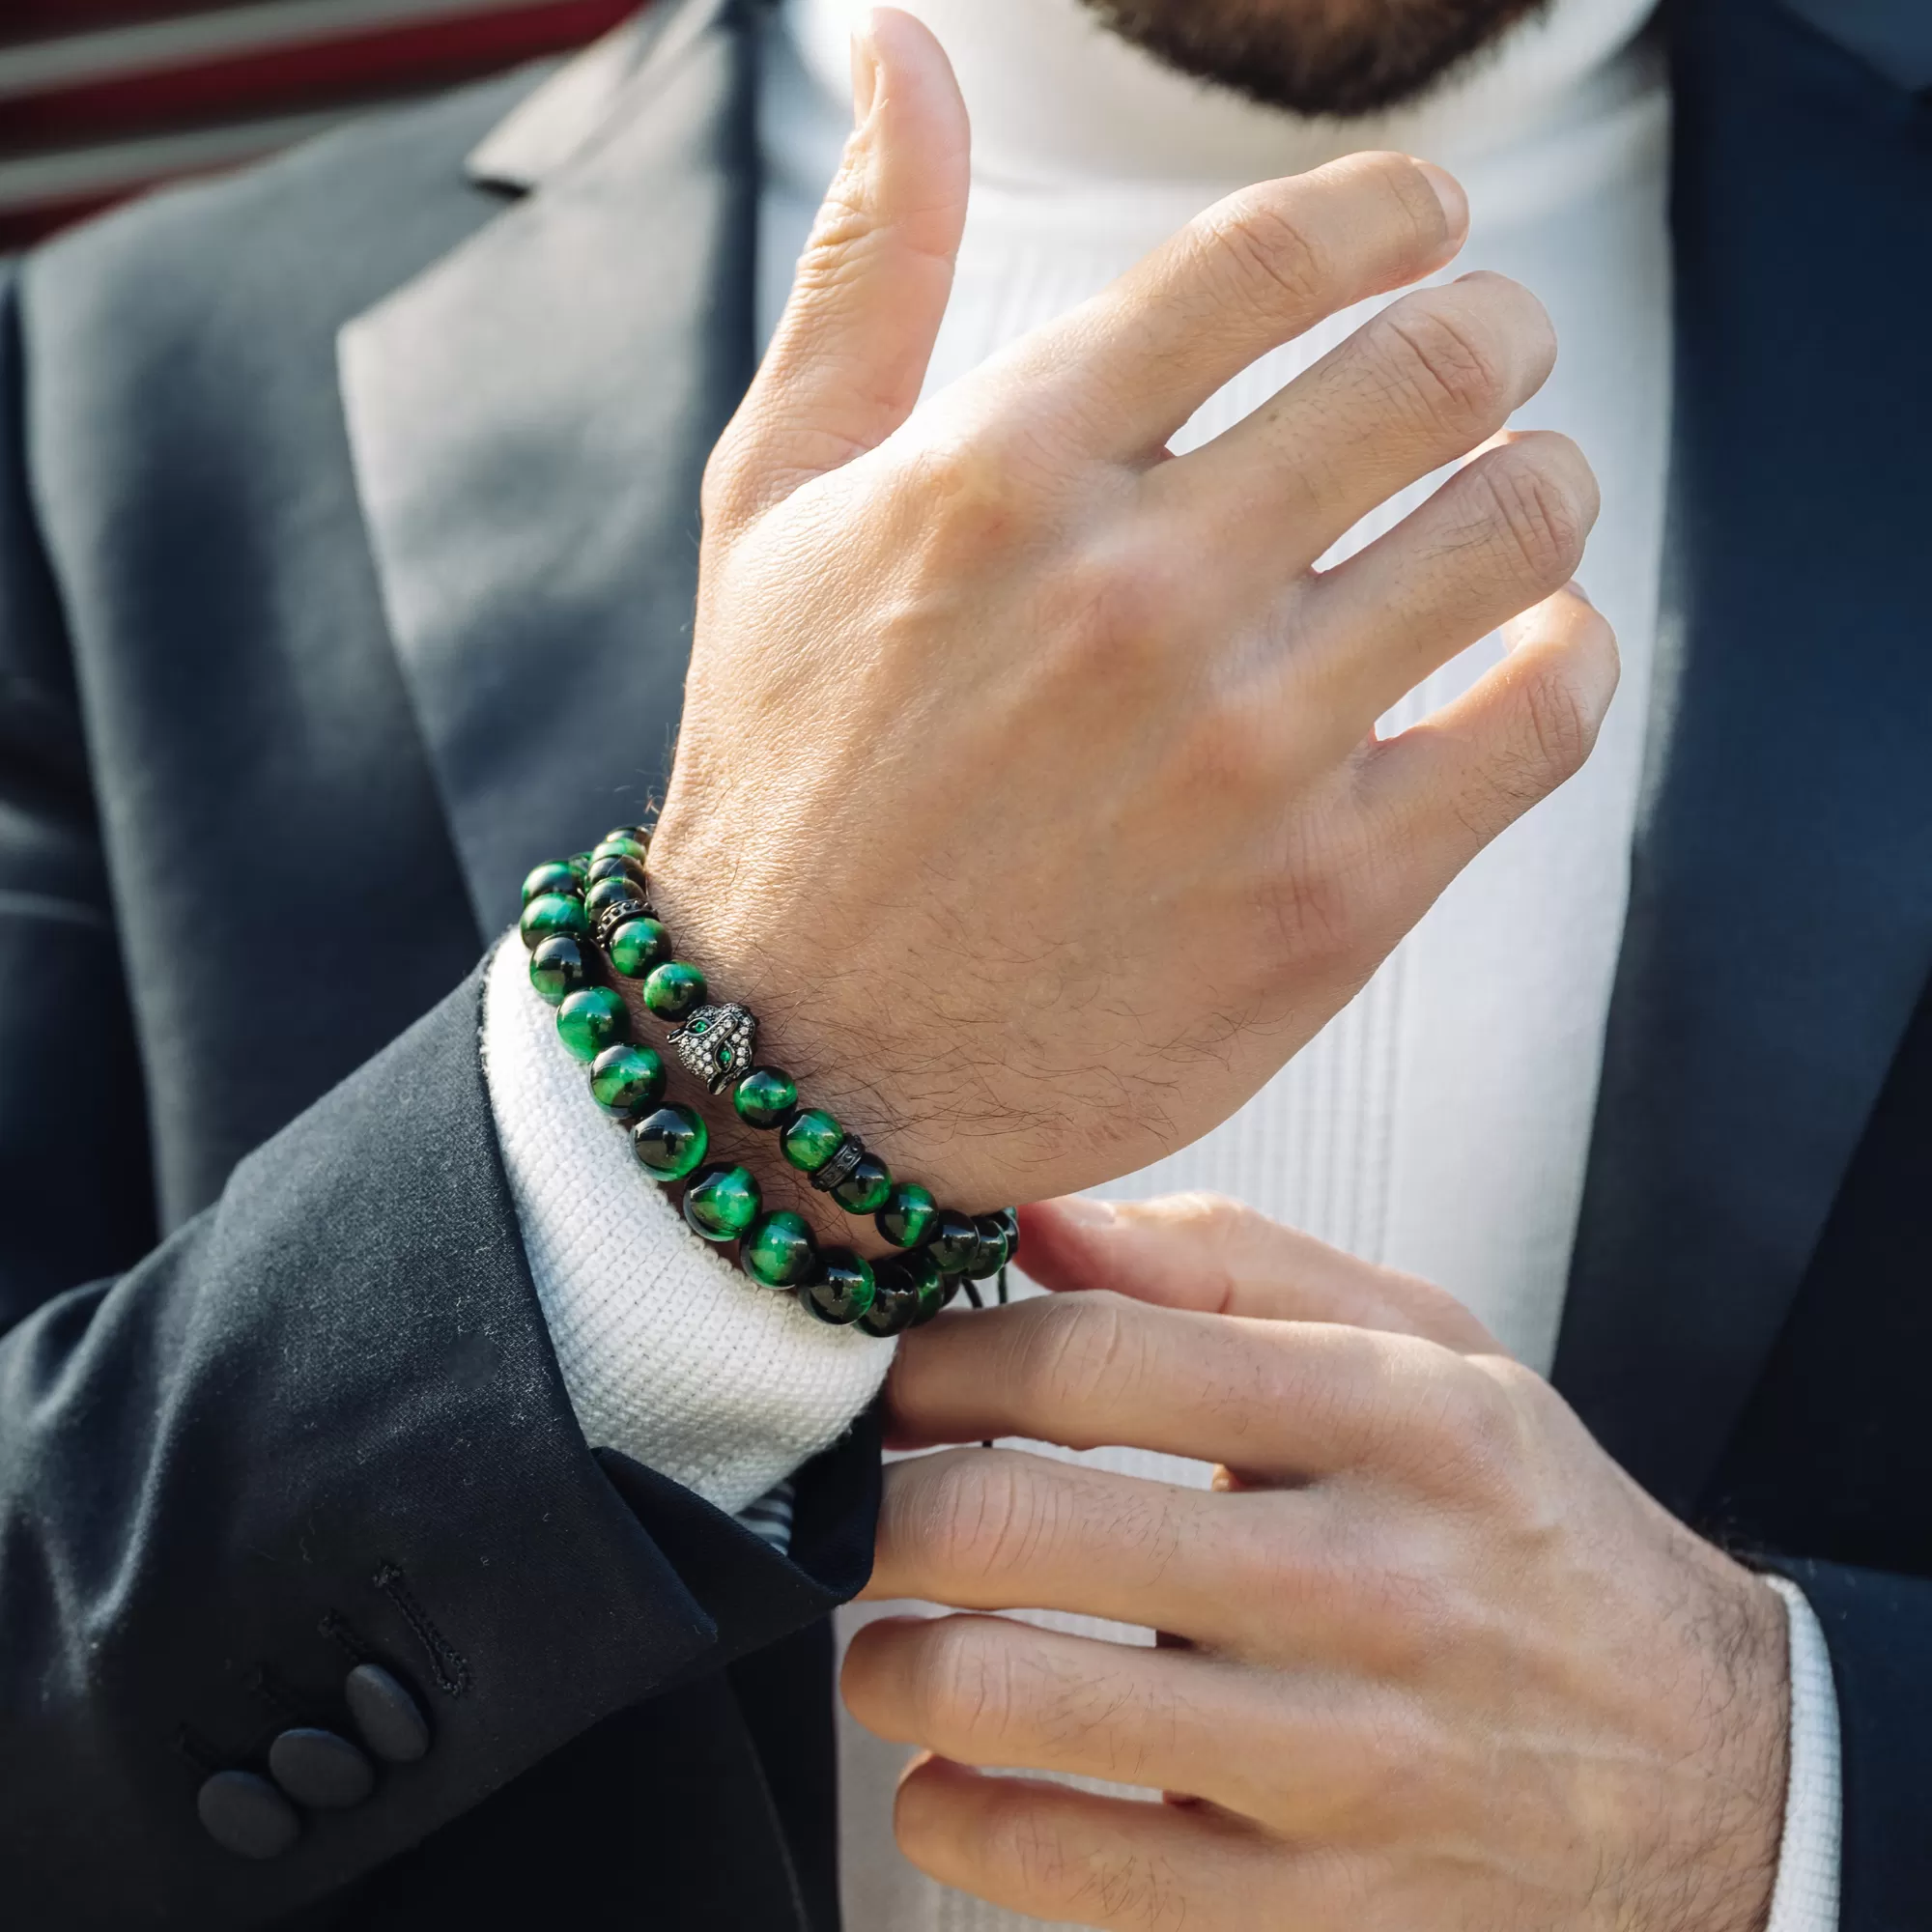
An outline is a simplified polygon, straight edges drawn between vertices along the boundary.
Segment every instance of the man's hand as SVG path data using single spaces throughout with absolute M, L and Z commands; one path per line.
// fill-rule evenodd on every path
M 1065 1294 L 939 1322 L 903 1342 L 890 1387 L 894 1426 L 907 1445 L 1012 1434 L 1081 1447 L 1123 1443 L 1205 1459 L 1232 1470 L 1218 1494 L 1167 1487 L 1011 1452 L 956 1450 L 890 1466 L 872 1597 L 926 1599 L 974 1610 L 1055 1608 L 1151 1627 L 1181 1642 L 1133 1649 L 974 1614 L 871 1623 L 853 1642 L 843 1675 L 848 1707 L 875 1732 L 932 1750 L 900 1786 L 895 1832 L 908 1857 L 938 1879 L 1037 1917 L 1099 1927 L 1223 1932 L 1431 1926 L 1448 1932 L 1599 1927 L 1634 1932 L 1754 1932 L 1768 1912 L 1780 1832 L 1788 1717 L 1784 1609 L 1770 1588 L 1659 1509 L 1602 1452 L 1548 1383 L 1503 1355 L 1465 1310 L 1429 1286 L 1353 1261 L 1229 1204 L 1194 1197 L 1116 1211 L 1065 1203 L 1028 1215 L 1029 1267 L 1053 1287 L 1111 1281 L 1129 1293 Z M 1178 1804 L 1134 1803 L 965 1769 L 977 1765 L 1053 1770 L 1166 1790 Z
M 1367 155 L 1242 192 L 1202 215 L 1112 288 L 911 414 L 946 301 L 966 202 L 968 128 L 946 59 L 923 27 L 888 10 L 860 59 L 859 124 L 764 368 L 708 468 L 699 609 L 676 769 L 653 850 L 654 886 L 674 932 L 719 988 L 759 1011 L 768 1050 L 893 1158 L 969 1208 L 1066 1190 L 1143 1165 L 1233 1113 L 1341 1006 L 1473 853 L 1581 763 L 1616 681 L 1609 629 L 1566 584 L 1597 510 L 1594 479 L 1567 440 L 1526 435 L 1483 452 L 1406 521 L 1336 569 L 1314 562 L 1390 495 L 1484 444 L 1545 381 L 1555 346 L 1540 304 L 1503 278 L 1481 275 L 1402 298 L 1227 435 L 1178 459 L 1167 441 L 1238 370 L 1329 314 L 1439 270 L 1462 244 L 1466 210 L 1450 178 L 1399 155 Z M 1435 718 L 1381 743 L 1374 721 L 1446 660 L 1526 610 L 1509 659 Z

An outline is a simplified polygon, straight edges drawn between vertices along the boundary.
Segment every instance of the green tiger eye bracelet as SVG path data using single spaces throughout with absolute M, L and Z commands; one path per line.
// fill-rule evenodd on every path
M 1007 1267 L 1018 1249 L 1018 1222 L 1012 1208 L 976 1217 L 942 1208 L 924 1186 L 901 1180 L 828 1110 L 801 1105 L 796 1081 L 781 1068 L 755 1064 L 757 1018 L 741 1004 L 712 1002 L 703 971 L 673 956 L 670 937 L 651 907 L 647 867 L 650 832 L 636 826 L 614 829 L 586 853 L 536 866 L 524 879 L 520 923 L 534 990 L 556 1010 L 557 1036 L 575 1058 L 589 1063 L 592 1096 L 601 1109 L 627 1125 L 638 1163 L 660 1184 L 686 1183 L 681 1211 L 696 1233 L 714 1243 L 737 1242 L 739 1266 L 759 1287 L 793 1292 L 816 1319 L 886 1339 L 933 1319 L 961 1291 L 979 1307 L 976 1282 L 996 1275 L 1004 1303 Z M 706 1164 L 710 1135 L 701 1115 L 682 1103 L 662 1104 L 666 1070 L 656 1050 L 631 1040 L 629 1011 L 616 989 L 590 977 L 590 953 L 600 951 L 616 977 L 641 981 L 642 1002 L 654 1017 L 673 1024 L 666 1038 L 686 1069 L 717 1094 L 729 1091 L 739 1119 L 757 1130 L 775 1132 L 782 1158 L 853 1216 L 867 1216 L 898 1254 L 874 1265 L 847 1249 L 819 1248 L 805 1218 L 788 1210 L 764 1211 L 759 1182 L 743 1165 Z

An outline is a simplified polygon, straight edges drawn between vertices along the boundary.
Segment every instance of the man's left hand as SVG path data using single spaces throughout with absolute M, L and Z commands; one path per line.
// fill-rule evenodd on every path
M 1115 1286 L 940 1321 L 903 1343 L 889 1390 L 895 1438 L 909 1446 L 1016 1435 L 1077 1448 L 1125 1443 L 1222 1464 L 1215 1492 L 1167 1486 L 1010 1451 L 959 1449 L 890 1466 L 872 1597 L 924 1599 L 975 1612 L 1030 1606 L 1114 1619 L 1164 1633 L 1159 1647 L 1120 1646 L 984 1615 L 882 1619 L 854 1639 L 842 1681 L 849 1708 L 873 1731 L 930 1750 L 901 1783 L 895 1828 L 905 1854 L 934 1877 L 1028 1915 L 1097 1927 L 1261 1932 L 1270 1929 L 1617 1927 L 1620 1932 L 1753 1932 L 1764 1924 L 1775 1878 L 1783 1804 L 1789 1695 L 1784 1607 L 1770 1587 L 1661 1510 L 1606 1457 L 1546 1381 L 1508 1357 L 1463 1307 L 1425 1284 L 1355 1262 L 1229 1204 L 1193 1196 L 1136 1209 L 1065 1204 L 1028 1213 L 1029 1270 L 1054 1287 Z M 1035 1768 L 1165 1791 L 1168 1803 L 1135 1802 L 967 1769 Z

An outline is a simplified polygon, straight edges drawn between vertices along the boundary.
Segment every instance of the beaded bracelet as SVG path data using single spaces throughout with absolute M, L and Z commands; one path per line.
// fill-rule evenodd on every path
M 796 1083 L 782 1068 L 755 1065 L 757 1020 L 741 1004 L 712 1004 L 701 969 L 672 958 L 668 932 L 654 916 L 647 893 L 648 829 L 623 826 L 586 853 L 538 866 L 524 880 L 521 926 L 534 990 L 556 1010 L 557 1035 L 574 1057 L 588 1064 L 592 1098 L 628 1129 L 635 1157 L 660 1184 L 685 1183 L 683 1216 L 699 1236 L 718 1244 L 737 1240 L 739 1265 L 758 1286 L 794 1293 L 819 1320 L 887 1338 L 931 1320 L 963 1289 L 977 1307 L 977 1281 L 998 1276 L 1000 1301 L 1006 1301 L 1006 1268 L 1018 1249 L 1018 1218 L 1010 1208 L 979 1218 L 940 1207 L 924 1186 L 895 1179 L 884 1163 L 824 1109 L 800 1106 Z M 663 1101 L 667 1072 L 656 1050 L 631 1040 L 628 1008 L 613 986 L 593 982 L 587 950 L 593 945 L 619 977 L 641 980 L 645 1007 L 673 1027 L 667 1037 L 685 1068 L 719 1094 L 730 1090 L 737 1116 L 753 1127 L 775 1132 L 783 1158 L 853 1215 L 869 1215 L 882 1237 L 902 1252 L 875 1266 L 848 1248 L 819 1248 L 805 1218 L 789 1210 L 764 1211 L 758 1181 L 745 1166 L 706 1162 L 710 1131 L 696 1108 Z

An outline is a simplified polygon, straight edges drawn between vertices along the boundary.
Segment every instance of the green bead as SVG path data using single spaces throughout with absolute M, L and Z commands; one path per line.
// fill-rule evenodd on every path
M 976 1224 L 978 1238 L 975 1254 L 963 1271 L 970 1278 L 977 1281 L 996 1275 L 1009 1260 L 1009 1249 L 1005 1228 L 996 1215 L 980 1216 Z
M 528 970 L 531 985 L 547 1003 L 555 1008 L 568 994 L 586 984 L 587 968 L 582 946 L 577 937 L 561 932 L 543 940 L 530 954 Z
M 880 1339 L 889 1339 L 913 1326 L 921 1311 L 920 1290 L 906 1275 L 899 1260 L 881 1263 L 876 1272 L 876 1285 L 872 1305 L 859 1318 L 859 1325 L 867 1333 Z
M 659 1053 L 646 1046 L 622 1044 L 606 1048 L 593 1062 L 589 1084 L 593 1098 L 604 1111 L 621 1120 L 632 1119 L 657 1105 L 666 1087 L 666 1070 Z
M 706 1002 L 707 990 L 704 975 L 699 969 L 685 962 L 671 961 L 653 969 L 644 982 L 643 994 L 646 1005 L 652 1013 L 665 1020 L 678 1021 Z
M 787 1209 L 765 1214 L 746 1232 L 740 1251 L 740 1264 L 746 1273 L 764 1286 L 779 1289 L 792 1288 L 811 1278 L 817 1263 L 816 1245 L 803 1217 Z
M 609 954 L 613 969 L 625 978 L 642 978 L 667 958 L 670 950 L 669 936 L 663 924 L 653 918 L 639 917 L 626 921 L 617 926 L 610 938 Z
M 832 1157 L 845 1138 L 844 1130 L 835 1117 L 821 1109 L 809 1109 L 796 1115 L 781 1130 L 780 1146 L 784 1157 L 794 1167 L 808 1174 L 814 1173 Z
M 786 1071 L 774 1067 L 755 1067 L 738 1084 L 733 1096 L 733 1103 L 741 1119 L 755 1128 L 768 1129 L 779 1126 L 797 1104 L 797 1085 Z
M 590 886 L 584 894 L 583 906 L 586 918 L 594 923 L 605 913 L 615 906 L 629 902 L 641 904 L 641 895 L 628 877 L 618 876 L 605 878 Z
M 580 889 L 579 876 L 566 861 L 541 863 L 529 872 L 523 883 L 521 904 L 526 906 L 532 899 L 549 894 L 575 895 Z
M 590 862 L 614 856 L 633 858 L 642 864 L 648 861 L 648 847 L 644 842 L 628 836 L 615 836 L 600 841 L 587 856 Z
M 567 995 L 556 1009 L 556 1030 L 566 1048 L 579 1060 L 589 1064 L 607 1048 L 623 1040 L 628 1033 L 628 1016 L 621 996 L 611 988 L 593 985 Z
M 591 854 L 587 850 L 572 855 L 568 863 L 580 880 L 584 878 L 591 861 Z
M 533 950 L 542 940 L 557 933 L 567 933 L 580 938 L 588 937 L 589 922 L 580 898 L 560 894 L 544 894 L 532 899 L 524 909 L 519 923 L 520 934 L 526 948 Z
M 885 1203 L 875 1213 L 875 1225 L 881 1236 L 896 1247 L 910 1249 L 920 1247 L 933 1231 L 937 1221 L 937 1205 L 930 1192 L 919 1183 L 897 1182 L 893 1187 Z
M 829 1325 L 847 1325 L 860 1320 L 871 1307 L 876 1291 L 871 1264 L 848 1249 L 831 1249 L 821 1252 L 818 1277 L 801 1291 L 800 1297 L 810 1312 Z
M 849 1177 L 831 1190 L 834 1199 L 853 1215 L 870 1215 L 882 1208 L 892 1193 L 893 1181 L 887 1164 L 868 1151 L 861 1154 Z
M 608 877 L 622 877 L 630 879 L 637 888 L 639 896 L 645 896 L 647 874 L 644 866 L 639 862 L 625 857 L 613 856 L 591 862 L 582 878 L 583 889 L 587 891 Z
M 703 1162 L 708 1151 L 708 1131 L 702 1117 L 686 1105 L 672 1103 L 660 1108 L 633 1126 L 631 1136 L 634 1157 L 657 1179 L 667 1183 L 684 1179 Z
M 978 1253 L 980 1245 L 979 1230 L 973 1218 L 953 1209 L 940 1209 L 926 1250 L 943 1272 L 955 1274 L 965 1272 Z
M 708 1241 L 723 1242 L 738 1239 L 758 1217 L 762 1207 L 760 1189 L 754 1177 L 744 1166 L 716 1164 L 704 1168 L 693 1176 L 683 1198 L 683 1213 L 690 1226 Z
M 648 848 L 651 837 L 651 829 L 639 826 L 622 826 L 607 832 L 602 842 L 607 844 L 628 839 Z

